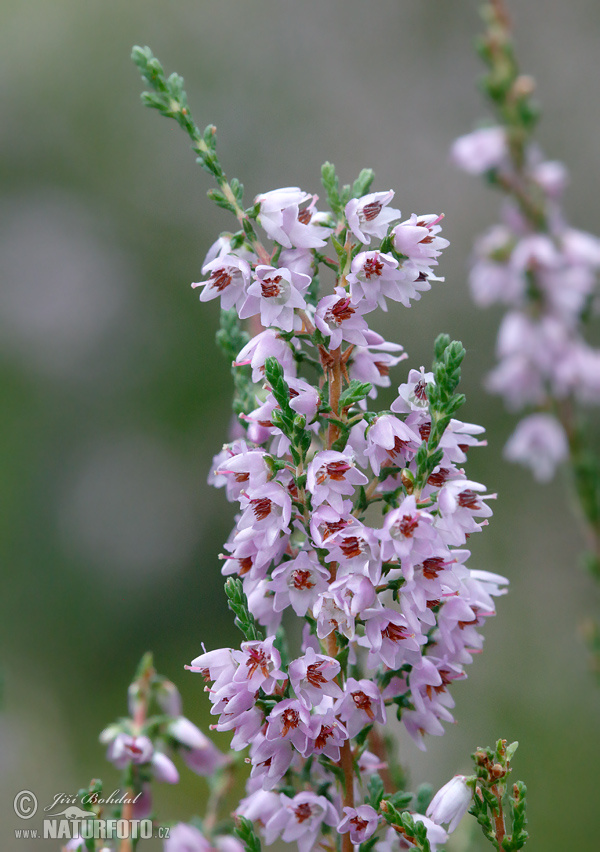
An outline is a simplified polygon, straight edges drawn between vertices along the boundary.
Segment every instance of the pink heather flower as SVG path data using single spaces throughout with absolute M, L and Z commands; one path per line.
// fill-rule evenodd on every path
M 427 279 L 418 277 L 418 270 L 402 268 L 393 256 L 379 251 L 367 251 L 357 255 L 352 262 L 351 271 L 347 276 L 353 301 L 357 304 L 364 300 L 363 312 L 373 311 L 378 304 L 382 310 L 387 311 L 386 297 L 409 308 L 411 299 L 420 300 L 420 291 L 431 289 Z
M 377 686 L 372 681 L 365 679 L 357 680 L 353 678 L 348 678 L 344 686 L 344 697 L 338 701 L 335 710 L 336 714 L 345 723 L 349 738 L 355 737 L 363 727 L 374 722 L 385 724 L 386 716 L 385 708 L 382 696 Z
M 400 217 L 400 210 L 386 207 L 394 196 L 394 190 L 383 192 L 370 193 L 358 199 L 352 199 L 346 204 L 345 212 L 349 227 L 353 234 L 364 244 L 369 244 L 372 236 L 381 239 L 386 236 L 389 224 Z
M 332 708 L 328 708 L 324 713 L 315 714 L 311 715 L 310 734 L 306 749 L 305 756 L 312 754 L 319 755 L 324 755 L 336 762 L 340 760 L 340 748 L 348 738 L 348 734 L 344 725 L 340 722 Z
M 339 579 L 348 575 L 363 574 L 366 582 L 368 576 L 371 582 L 370 587 L 380 581 L 381 575 L 381 562 L 380 549 L 376 530 L 366 526 L 356 519 L 352 519 L 340 529 L 332 532 L 321 545 L 329 551 L 325 558 L 326 562 L 338 562 L 337 578 Z M 339 588 L 336 581 L 330 588 Z M 353 594 L 359 590 L 353 589 Z M 370 592 L 363 592 L 368 596 Z M 353 610 L 354 615 L 359 613 Z
M 563 163 L 559 161 L 543 161 L 529 167 L 529 173 L 531 177 L 542 189 L 547 196 L 552 199 L 557 200 L 562 196 L 569 182 L 569 176 L 568 171 Z
M 329 339 L 329 350 L 338 349 L 343 340 L 351 344 L 366 346 L 367 342 L 366 334 L 369 330 L 366 322 L 361 315 L 365 309 L 364 302 L 354 303 L 343 288 L 336 286 L 334 294 L 322 298 L 318 303 L 314 318 L 316 327 Z
M 380 475 L 381 468 L 390 465 L 404 466 L 407 457 L 411 458 L 421 445 L 422 440 L 419 434 L 413 430 L 401 419 L 389 414 L 385 414 L 375 418 L 366 432 L 367 445 L 364 454 L 369 460 L 372 469 L 376 476 Z
M 505 161 L 508 151 L 505 130 L 501 126 L 480 129 L 456 139 L 451 148 L 451 158 L 458 167 L 471 174 L 477 175 L 498 167 Z
M 110 744 L 106 755 L 108 760 L 114 764 L 117 768 L 122 769 L 131 763 L 138 765 L 142 764 L 146 764 L 150 762 L 154 753 L 154 748 L 150 739 L 146 736 L 133 736 L 124 732 L 116 735 Z
M 336 828 L 341 834 L 350 832 L 350 838 L 353 844 L 359 844 L 363 842 L 373 835 L 377 828 L 379 821 L 379 815 L 371 805 L 361 805 L 356 808 L 350 807 L 344 807 L 343 809 L 345 816 Z
M 416 635 L 411 630 L 406 618 L 398 612 L 385 607 L 381 609 L 364 610 L 362 616 L 365 621 L 365 636 L 358 640 L 358 644 L 366 646 L 369 652 L 367 664 L 371 669 L 376 668 L 382 663 L 392 669 L 396 669 L 405 664 L 415 665 L 421 660 L 421 646 L 426 644 L 428 638 L 421 634 Z
M 208 301 L 220 296 L 222 309 L 229 310 L 235 306 L 238 311 L 246 298 L 246 292 L 251 280 L 251 269 L 247 261 L 232 255 L 228 255 L 214 259 L 205 265 L 202 270 L 203 274 L 210 272 L 208 281 L 191 284 L 193 288 L 201 286 L 203 289 L 200 294 L 200 301 Z
M 252 741 L 251 752 L 251 778 L 259 779 L 264 790 L 272 790 L 281 780 L 290 767 L 295 754 L 292 744 L 287 739 L 268 740 L 264 738 L 257 737 Z
M 245 846 L 236 838 L 229 835 L 217 835 L 213 840 L 214 845 L 219 852 L 245 852 Z
M 249 246 L 245 244 L 233 251 L 231 245 L 232 233 L 222 233 L 211 246 L 208 251 L 204 260 L 202 270 L 204 274 L 207 264 L 216 259 L 231 255 L 244 259 L 251 265 L 256 262 L 257 258 L 251 250 Z
M 195 773 L 204 777 L 211 777 L 221 767 L 225 764 L 226 760 L 225 756 L 221 753 L 213 743 L 207 740 L 211 744 L 207 747 L 187 749 L 181 749 L 180 753 L 187 766 Z
M 234 683 L 244 683 L 250 691 L 254 692 L 260 687 L 268 694 L 273 693 L 278 681 L 287 681 L 287 675 L 280 669 L 281 659 L 278 651 L 274 646 L 275 636 L 269 636 L 263 641 L 250 641 L 241 643 L 241 651 L 234 651 L 232 656 L 239 665 L 233 677 Z
M 241 320 L 260 313 L 261 323 L 265 326 L 275 326 L 290 333 L 294 327 L 294 308 L 303 309 L 307 306 L 302 294 L 309 286 L 311 280 L 309 276 L 291 271 L 283 267 L 278 269 L 265 265 L 257 265 L 255 272 L 255 279 L 247 288 L 247 296 L 238 312 Z
M 190 666 L 185 666 L 188 670 L 201 673 L 206 681 L 216 681 L 220 679 L 230 680 L 236 668 L 236 665 L 233 658 L 233 649 L 227 648 L 223 648 L 203 653 L 195 658 Z
M 253 337 L 239 353 L 233 366 L 251 365 L 252 371 L 252 381 L 258 383 L 264 379 L 264 365 L 267 358 L 271 356 L 276 358 L 283 368 L 286 380 L 296 376 L 296 364 L 290 347 L 286 341 L 282 339 L 274 329 L 267 329 Z
M 403 852 L 416 849 L 415 845 L 411 842 L 403 835 L 396 832 L 394 828 L 390 827 L 387 831 L 384 840 L 377 841 L 376 852 Z M 427 817 L 417 813 L 411 813 L 413 820 L 425 824 L 427 836 L 431 852 L 437 852 L 438 848 L 447 841 L 448 837 L 447 832 L 442 827 L 437 825 Z
M 279 265 L 288 269 L 293 272 L 305 274 L 312 278 L 313 271 L 313 255 L 310 249 L 299 248 L 295 249 L 287 249 L 282 251 L 279 256 Z
M 426 372 L 423 366 L 420 370 L 410 369 L 407 382 L 402 384 L 398 388 L 398 397 L 394 401 L 390 407 L 393 412 L 398 413 L 410 413 L 414 411 L 428 414 L 429 402 L 427 395 L 427 385 L 434 383 L 434 377 L 432 372 Z
M 335 590 L 329 590 L 319 595 L 313 607 L 313 615 L 317 621 L 317 635 L 319 639 L 323 639 L 334 631 L 338 631 L 350 639 L 354 639 L 355 629 L 355 619 L 342 596 L 342 591 L 339 587 Z
M 291 684 L 296 695 L 309 708 L 319 706 L 326 695 L 335 698 L 342 697 L 342 689 L 334 682 L 341 669 L 339 661 L 324 655 L 315 653 L 312 647 L 309 647 L 304 655 L 294 660 L 289 664 L 288 671 Z
M 295 749 L 301 753 L 305 752 L 308 739 L 311 735 L 310 723 L 311 715 L 307 706 L 295 699 L 288 699 L 278 703 L 270 712 L 265 736 L 267 740 L 285 739 L 293 745 Z
M 264 537 L 265 546 L 272 546 L 281 532 L 290 532 L 288 527 L 291 517 L 292 504 L 290 496 L 280 484 L 271 482 L 242 495 L 240 504 L 243 511 L 238 521 L 238 527 L 239 531 L 249 528 L 253 529 L 256 535 Z
M 438 824 L 449 823 L 448 832 L 452 833 L 468 809 L 472 799 L 473 793 L 467 782 L 466 776 L 456 775 L 436 793 L 425 814 Z
M 245 446 L 245 442 L 238 442 L 244 445 L 235 453 L 224 448 L 226 452 L 226 458 L 222 459 L 215 470 L 215 475 L 225 477 L 227 484 L 227 496 L 230 501 L 239 499 L 241 492 L 246 489 L 253 490 L 265 484 L 270 476 L 270 469 L 267 462 L 268 455 L 263 451 L 256 449 L 249 449 Z
M 568 442 L 564 429 L 558 420 L 550 414 L 539 413 L 531 415 L 520 421 L 505 447 L 503 456 L 510 461 L 517 462 L 531 468 L 536 479 L 542 482 L 549 481 L 553 476 L 557 466 L 568 458 Z
M 487 524 L 487 520 L 477 522 L 474 517 L 489 518 L 493 513 L 490 507 L 483 501 L 487 499 L 494 499 L 496 494 L 481 494 L 486 491 L 485 485 L 464 479 L 455 479 L 445 483 L 438 493 L 438 506 L 441 514 L 441 518 L 436 525 L 446 543 L 459 546 L 464 545 L 467 535 L 480 530 L 483 525 Z
M 171 737 L 181 746 L 180 752 L 187 766 L 197 774 L 207 777 L 211 775 L 226 762 L 226 758 L 214 744 L 189 720 L 184 717 L 180 716 L 167 726 L 167 734 Z
M 155 779 L 159 781 L 174 784 L 178 783 L 179 779 L 179 773 L 173 761 L 165 754 L 161 752 L 155 751 L 151 760 L 152 772 Z
M 239 802 L 234 814 L 243 816 L 252 821 L 257 822 L 264 827 L 272 815 L 280 810 L 280 795 L 274 792 L 257 789 Z
M 298 248 L 314 248 L 323 247 L 331 232 L 331 227 L 323 227 L 324 216 L 315 212 L 314 208 L 318 197 L 304 192 L 296 187 L 288 187 L 271 191 L 257 196 L 255 200 L 260 206 L 258 220 L 270 238 L 276 241 L 285 248 L 290 249 L 294 246 Z M 300 211 L 300 206 L 310 199 L 310 204 Z
M 169 836 L 164 845 L 164 852 L 212 852 L 213 848 L 211 844 L 196 827 L 183 823 L 178 823 L 170 829 Z
M 401 345 L 387 342 L 378 334 L 370 330 L 366 336 L 368 343 L 365 347 L 355 347 L 348 362 L 348 369 L 349 377 L 363 382 L 369 382 L 374 386 L 368 395 L 372 398 L 377 396 L 376 386 L 383 387 L 389 387 L 391 383 L 389 376 L 389 370 L 408 357 Z
M 293 799 L 284 794 L 280 794 L 280 804 L 279 808 L 268 821 L 264 833 L 266 845 L 271 845 L 278 836 L 286 843 L 297 842 L 299 852 L 310 852 L 317 842 L 323 823 L 330 826 L 336 825 L 339 820 L 339 816 L 333 805 L 323 796 L 317 796 L 314 792 L 304 791 L 295 795 Z
M 422 215 L 411 214 L 410 219 L 396 226 L 392 232 L 394 247 L 398 253 L 405 255 L 420 273 L 429 275 L 432 267 L 438 264 L 437 258 L 445 248 L 449 245 L 449 241 L 437 235 L 441 230 L 439 223 L 443 217 L 434 214 Z
M 272 573 L 272 580 L 269 590 L 274 592 L 273 607 L 276 612 L 280 612 L 290 604 L 298 616 L 303 617 L 312 606 L 318 595 L 327 589 L 329 572 L 320 565 L 313 551 L 309 552 L 302 550 L 296 558 L 282 563 Z
M 414 495 L 410 495 L 404 499 L 398 508 L 391 511 L 384 517 L 384 525 L 380 533 L 382 548 L 382 558 L 386 561 L 396 557 L 402 560 L 402 569 L 406 580 L 412 580 L 412 566 L 420 562 L 441 546 L 440 536 L 434 523 L 433 515 L 417 507 Z
M 496 225 L 475 241 L 475 259 L 469 275 L 471 293 L 476 304 L 482 307 L 486 307 L 496 302 L 514 305 L 520 304 L 525 294 L 526 281 L 520 270 L 513 267 L 509 261 L 515 241 L 514 235 L 505 225 Z
M 327 501 L 333 508 L 341 514 L 344 510 L 344 503 L 343 496 L 352 495 L 357 487 L 368 484 L 368 478 L 356 468 L 352 448 L 347 448 L 342 452 L 327 450 L 317 452 L 310 463 L 307 470 L 307 488 L 311 495 L 313 509 Z

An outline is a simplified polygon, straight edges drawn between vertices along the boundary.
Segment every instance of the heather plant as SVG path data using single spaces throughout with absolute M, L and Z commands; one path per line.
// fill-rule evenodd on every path
M 573 492 L 586 539 L 585 563 L 594 577 L 600 581 L 600 455 L 585 410 L 600 403 L 600 351 L 589 342 L 591 323 L 597 315 L 597 274 L 600 267 L 600 238 L 570 226 L 561 203 L 569 177 L 564 164 L 545 158 L 534 136 L 541 111 L 534 98 L 535 81 L 519 70 L 510 21 L 502 0 L 495 0 L 483 8 L 485 30 L 478 42 L 478 51 L 487 68 L 481 87 L 494 112 L 496 121 L 456 140 L 451 151 L 454 162 L 468 173 L 479 175 L 503 194 L 502 221 L 476 240 L 470 278 L 473 300 L 483 308 L 498 302 L 507 307 L 497 335 L 497 364 L 487 378 L 487 389 L 501 396 L 509 410 L 524 414 L 506 445 L 505 458 L 529 467 L 539 482 L 549 481 L 561 463 L 569 469 Z M 587 630 L 597 670 L 600 674 L 600 628 L 588 625 Z
M 241 182 L 227 178 L 217 154 L 215 127 L 200 131 L 193 121 L 180 76 L 166 76 L 148 48 L 134 48 L 133 57 L 150 89 L 142 99 L 186 130 L 201 166 L 217 181 L 211 199 L 234 215 L 238 230 L 220 235 L 208 252 L 197 284 L 201 301 L 220 299 L 222 321 L 217 341 L 233 365 L 235 426 L 215 458 L 209 479 L 236 507 L 234 526 L 221 555 L 226 597 L 243 639 L 237 647 L 204 647 L 188 667 L 208 696 L 216 732 L 230 734 L 229 753 L 224 755 L 183 713 L 177 689 L 154 672 L 150 657 L 144 658 L 129 691 L 129 714 L 101 734 L 110 761 L 124 773 L 125 803 L 115 816 L 127 822 L 138 820 L 163 833 L 166 852 L 255 852 L 278 841 L 297 845 L 299 852 L 414 849 L 429 852 L 441 849 L 469 808 L 495 849 L 518 850 L 526 843 L 525 786 L 507 782 L 516 745 L 500 740 L 494 749 L 476 749 L 472 776 L 456 775 L 433 796 L 428 784 L 412 792 L 388 723 L 395 717 L 421 750 L 453 720 L 452 681 L 466 679 L 468 666 L 483 648 L 482 626 L 495 612 L 495 598 L 507 592 L 507 578 L 469 565 L 468 538 L 487 525 L 495 495 L 464 472 L 469 450 L 484 445 L 483 427 L 456 419 L 465 397 L 457 391 L 465 350 L 443 333 L 434 340 L 432 369 L 409 369 L 388 410 L 374 410 L 378 388 L 391 386 L 390 371 L 408 358 L 401 345 L 387 340 L 369 327 L 368 318 L 376 309 L 408 308 L 442 279 L 434 273 L 447 242 L 441 235 L 442 214 L 412 214 L 403 220 L 392 190 L 372 191 L 373 172 L 365 168 L 352 185 L 341 185 L 331 163 L 322 166 L 323 205 L 317 195 L 289 186 L 260 194 L 245 208 Z M 152 795 L 154 781 L 178 782 L 175 754 L 209 783 L 205 812 L 176 826 L 156 815 Z M 225 799 L 235 772 L 246 768 L 246 792 L 231 814 L 225 811 Z M 68 849 L 114 849 L 106 840 L 83 834 Z M 82 793 L 94 819 L 100 781 Z M 117 843 L 121 852 L 135 848 L 140 837 L 128 835 Z

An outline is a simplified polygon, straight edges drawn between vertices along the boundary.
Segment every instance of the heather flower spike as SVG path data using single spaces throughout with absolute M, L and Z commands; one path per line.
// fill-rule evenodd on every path
M 389 369 L 406 357 L 400 345 L 386 341 L 369 328 L 368 316 L 376 309 L 408 308 L 441 279 L 433 273 L 448 242 L 441 235 L 442 214 L 400 214 L 392 189 L 372 190 L 373 172 L 364 169 L 354 184 L 340 187 L 333 165 L 322 166 L 323 198 L 294 186 L 263 192 L 244 208 L 242 184 L 227 179 L 217 156 L 215 128 L 199 131 L 191 117 L 181 77 L 167 77 L 148 48 L 135 48 L 133 57 L 152 90 L 143 101 L 179 123 L 189 135 L 200 164 L 218 183 L 210 197 L 236 217 L 240 229 L 217 238 L 203 265 L 199 300 L 220 299 L 223 317 L 218 342 L 234 366 L 236 433 L 215 458 L 210 478 L 238 508 L 223 558 L 227 600 L 244 639 L 237 648 L 205 648 L 188 668 L 203 676 L 217 732 L 230 732 L 232 750 L 246 754 L 250 768 L 245 797 L 236 810 L 234 834 L 249 852 L 280 839 L 308 852 L 320 846 L 349 852 L 354 845 L 386 851 L 396 839 L 403 849 L 433 850 L 445 841 L 465 809 L 466 796 L 441 791 L 430 812 L 421 797 L 394 787 L 382 730 L 393 713 L 420 748 L 426 748 L 428 732 L 440 736 L 452 718 L 451 682 L 466 677 L 466 667 L 482 646 L 481 626 L 495 611 L 493 598 L 506 592 L 506 578 L 468 567 L 467 538 L 484 527 L 492 513 L 486 486 L 470 480 L 462 467 L 482 428 L 455 419 L 464 398 L 457 390 L 464 348 L 443 334 L 436 339 L 432 370 L 412 370 L 400 385 L 390 411 L 370 410 L 380 386 L 390 386 Z M 180 721 L 168 729 L 193 751 L 205 742 Z M 221 849 L 213 819 L 204 820 L 202 837 Z M 319 291 L 321 265 L 335 278 L 331 288 Z M 286 636 L 289 618 L 299 620 L 301 628 Z
M 482 88 L 495 115 L 495 124 L 457 139 L 452 148 L 453 161 L 469 174 L 480 174 L 504 195 L 502 221 L 476 240 L 470 278 L 473 299 L 482 308 L 498 302 L 507 308 L 497 338 L 497 364 L 487 378 L 487 389 L 502 396 L 508 409 L 523 415 L 505 448 L 505 458 L 528 467 L 539 482 L 551 480 L 558 466 L 568 464 L 589 547 L 585 561 L 593 576 L 600 579 L 600 460 L 592 431 L 584 417 L 584 407 L 600 405 L 600 350 L 587 340 L 589 322 L 596 312 L 598 272 L 600 268 L 600 238 L 570 226 L 561 200 L 568 180 L 565 166 L 544 157 L 534 137 L 540 110 L 533 97 L 536 82 L 519 71 L 510 22 L 502 0 L 495 0 L 484 7 L 485 30 L 480 40 L 480 54 L 487 68 Z M 591 626 L 590 644 L 600 672 L 600 625 Z

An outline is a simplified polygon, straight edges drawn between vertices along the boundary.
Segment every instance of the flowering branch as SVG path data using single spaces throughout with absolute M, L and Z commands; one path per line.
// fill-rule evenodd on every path
M 456 392 L 464 348 L 444 335 L 437 338 L 432 372 L 411 370 L 389 412 L 373 412 L 367 407 L 380 387 L 390 386 L 389 369 L 405 358 L 401 346 L 386 341 L 368 327 L 366 315 L 391 301 L 408 307 L 439 279 L 432 273 L 447 242 L 440 235 L 442 215 L 413 215 L 403 222 L 391 203 L 394 191 L 370 192 L 373 172 L 365 168 L 353 184 L 340 187 L 333 165 L 325 163 L 321 176 L 331 211 L 317 210 L 318 197 L 291 186 L 262 194 L 244 211 L 239 181 L 228 183 L 217 156 L 212 125 L 201 135 L 191 120 L 181 78 L 165 74 L 148 48 L 135 48 L 133 57 L 153 91 L 142 96 L 148 105 L 177 120 L 190 136 L 202 166 L 214 177 L 220 189 L 209 196 L 236 216 L 243 229 L 220 237 L 207 254 L 199 284 L 201 302 L 219 297 L 224 316 L 218 342 L 243 376 L 236 380 L 236 406 L 241 432 L 216 456 L 210 478 L 240 508 L 223 557 L 229 605 L 246 640 L 239 647 L 204 651 L 188 668 L 205 676 L 219 731 L 233 731 L 232 750 L 248 749 L 251 771 L 245 798 L 236 809 L 237 835 L 249 852 L 258 852 L 258 829 L 265 842 L 298 840 L 300 852 L 308 852 L 317 844 L 350 852 L 356 844 L 365 852 L 381 837 L 401 834 L 408 845 L 428 852 L 448 838 L 442 824 L 411 808 L 427 806 L 422 797 L 392 788 L 385 743 L 375 725 L 384 725 L 390 706 L 422 749 L 426 733 L 442 734 L 442 721 L 451 721 L 448 684 L 460 677 L 483 641 L 477 629 L 495 611 L 492 597 L 505 593 L 506 578 L 467 568 L 466 538 L 483 527 L 491 513 L 484 485 L 468 480 L 461 466 L 482 429 L 453 418 L 465 398 Z M 301 641 L 289 642 L 281 625 L 283 611 L 290 607 L 303 622 Z M 336 274 L 332 292 L 319 293 L 320 264 Z M 251 320 L 258 332 L 246 339 L 238 321 Z M 272 245 L 256 235 L 255 221 Z
M 585 341 L 584 332 L 590 318 L 600 260 L 600 239 L 569 227 L 559 203 L 568 178 L 563 164 L 544 160 L 533 138 L 540 111 L 532 97 L 536 83 L 519 71 L 509 19 L 500 0 L 483 7 L 486 29 L 478 44 L 479 52 L 488 70 L 483 80 L 483 90 L 496 114 L 498 124 L 459 138 L 453 145 L 453 156 L 458 165 L 470 173 L 484 175 L 489 183 L 502 191 L 507 199 L 503 224 L 492 229 L 476 244 L 476 259 L 470 276 L 474 300 L 483 307 L 497 301 L 505 303 L 509 310 L 501 325 L 498 340 L 499 363 L 488 378 L 488 388 L 503 396 L 508 407 L 514 410 L 528 409 L 530 413 L 520 423 L 504 449 L 507 458 L 530 466 L 539 481 L 550 480 L 558 463 L 567 460 L 589 551 L 586 562 L 592 574 L 600 580 L 600 456 L 581 412 L 584 405 L 600 403 L 600 352 Z M 591 628 L 590 645 L 600 649 L 600 627 Z
M 524 846 L 528 838 L 526 811 L 526 786 L 521 782 L 516 782 L 508 793 L 508 776 L 511 771 L 510 763 L 518 746 L 516 742 L 507 747 L 506 740 L 498 740 L 495 749 L 478 749 L 473 755 L 477 775 L 466 782 L 474 787 L 475 793 L 470 813 L 474 815 L 481 826 L 484 834 L 496 849 L 506 852 L 516 852 Z

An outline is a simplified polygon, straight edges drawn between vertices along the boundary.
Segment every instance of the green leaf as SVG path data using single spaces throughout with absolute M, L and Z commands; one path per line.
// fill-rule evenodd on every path
M 375 178 L 375 174 L 373 170 L 369 168 L 363 168 L 358 177 L 354 182 L 352 189 L 352 198 L 359 198 L 368 193 L 374 179 Z
M 261 852 L 261 842 L 254 830 L 252 822 L 244 817 L 240 816 L 235 816 L 235 822 L 234 833 L 244 845 L 246 852 Z
M 228 605 L 235 616 L 235 624 L 243 633 L 247 641 L 263 641 L 265 637 L 263 632 L 253 615 L 249 611 L 247 599 L 243 589 L 242 581 L 239 578 L 229 577 L 225 584 L 225 592 L 228 599 Z
M 339 401 L 339 409 L 340 411 L 353 405 L 359 401 L 367 397 L 372 388 L 372 384 L 368 382 L 364 383 L 357 380 L 352 380 L 346 389 L 341 393 Z
M 344 212 L 339 193 L 339 184 L 337 175 L 333 164 L 329 162 L 325 162 L 321 168 L 321 177 L 322 183 L 327 195 L 328 202 L 332 211 L 336 216 L 340 216 Z
M 369 778 L 367 788 L 369 797 L 368 802 L 375 810 L 379 810 L 379 806 L 384 794 L 384 785 L 382 779 L 377 773 L 373 773 Z

